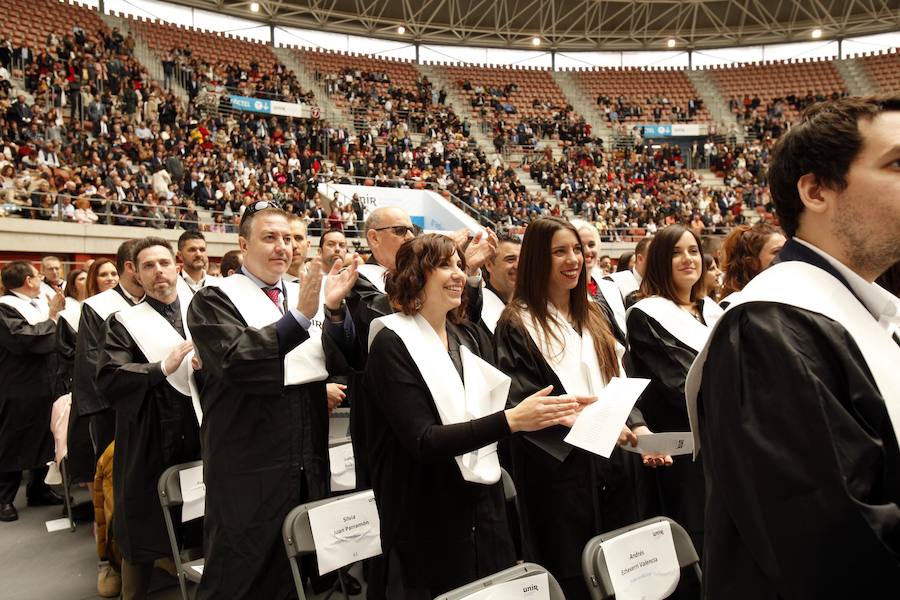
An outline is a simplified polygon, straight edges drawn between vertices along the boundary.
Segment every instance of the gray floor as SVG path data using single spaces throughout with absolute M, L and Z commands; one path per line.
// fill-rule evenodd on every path
M 0 522 L 0 600 L 93 600 L 99 598 L 96 592 L 97 565 L 96 548 L 90 523 L 78 523 L 75 533 L 67 529 L 51 533 L 47 532 L 45 522 L 62 517 L 60 507 L 27 507 L 23 485 L 15 502 L 19 515 L 18 521 L 10 523 Z M 176 580 L 157 570 L 153 585 L 152 600 L 180 600 L 180 594 Z M 89 500 L 87 492 L 78 488 L 74 494 L 76 502 Z M 351 571 L 359 579 L 359 565 Z M 309 600 L 325 598 L 323 594 L 319 596 L 308 596 Z M 343 600 L 341 593 L 331 596 L 336 600 Z M 353 599 L 365 598 L 364 594 Z

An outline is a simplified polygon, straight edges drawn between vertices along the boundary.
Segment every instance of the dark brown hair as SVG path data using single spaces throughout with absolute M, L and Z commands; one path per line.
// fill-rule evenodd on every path
M 723 297 L 741 290 L 757 275 L 762 271 L 762 266 L 759 260 L 759 254 L 771 236 L 784 233 L 779 227 L 763 222 L 752 225 L 744 225 L 737 226 L 729 233 L 722 246 L 722 263 L 721 268 L 724 274 L 722 293 Z
M 106 264 L 112 264 L 116 266 L 110 259 L 104 257 L 95 260 L 91 265 L 88 271 L 86 290 L 86 297 L 91 297 L 99 293 L 97 282 L 97 277 L 101 267 Z M 116 269 L 120 277 L 123 274 Z
M 860 134 L 858 124 L 861 119 L 870 120 L 885 111 L 900 111 L 900 96 L 893 95 L 884 97 L 851 97 L 814 104 L 805 110 L 801 120 L 780 137 L 773 152 L 768 175 L 769 183 L 779 222 L 789 238 L 796 234 L 803 206 L 797 186 L 800 178 L 807 174 L 813 174 L 819 184 L 841 192 L 847 185 L 846 176 L 852 163 L 862 148 L 864 140 Z
M 701 242 L 697 234 L 688 228 L 678 224 L 673 224 L 662 229 L 655 235 L 649 249 L 644 269 L 644 273 L 639 292 L 641 298 L 656 296 L 665 298 L 676 303 L 680 302 L 673 280 L 672 263 L 672 256 L 676 245 L 685 233 L 690 233 L 696 243 L 698 250 L 702 252 Z M 690 302 L 695 303 L 705 296 L 705 284 L 706 266 L 701 256 L 701 269 L 700 276 L 691 289 Z
M 429 275 L 451 257 L 454 253 L 459 257 L 462 269 L 465 270 L 465 258 L 452 239 L 442 234 L 425 234 L 404 242 L 398 250 L 395 259 L 396 269 L 388 272 L 385 278 L 385 289 L 392 306 L 406 315 L 416 315 L 421 307 L 421 295 Z M 463 294 L 461 305 L 448 313 L 447 318 L 454 323 L 461 321 L 466 316 L 466 294 Z
M 76 288 L 76 283 L 77 277 L 81 274 L 86 272 L 82 269 L 72 269 L 69 273 L 66 279 L 65 296 L 77 299 L 76 296 L 77 291 Z
M 521 329 L 522 312 L 528 312 L 537 322 L 547 338 L 561 341 L 548 309 L 549 297 L 548 291 L 552 259 L 552 240 L 557 231 L 566 230 L 571 231 L 580 249 L 580 238 L 574 226 L 566 220 L 558 217 L 544 217 L 534 221 L 527 227 L 522 244 L 515 289 L 511 300 L 501 317 L 501 321 L 508 321 Z M 618 361 L 615 350 L 615 341 L 605 317 L 597 305 L 588 299 L 587 272 L 582 268 L 577 284 L 570 292 L 569 309 L 574 328 L 580 334 L 586 330 L 592 337 L 601 373 L 606 381 L 619 374 Z

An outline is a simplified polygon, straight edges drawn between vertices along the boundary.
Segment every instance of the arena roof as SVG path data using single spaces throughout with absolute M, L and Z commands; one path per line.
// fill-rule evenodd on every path
M 669 39 L 675 40 L 675 49 L 698 49 L 810 41 L 812 31 L 820 28 L 822 39 L 839 39 L 900 30 L 900 0 L 487 0 L 257 0 L 173 0 L 179 4 L 259 21 L 276 26 L 293 27 L 425 44 L 454 45 L 571 51 L 666 50 Z M 538 47 L 532 44 L 536 35 L 542 41 Z M 258 12 L 251 11 L 251 5 L 258 5 Z

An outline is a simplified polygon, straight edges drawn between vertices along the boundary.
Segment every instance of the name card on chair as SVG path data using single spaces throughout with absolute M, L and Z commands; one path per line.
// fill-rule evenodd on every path
M 205 486 L 203 478 L 203 469 L 202 464 L 198 466 L 183 470 L 179 472 L 179 478 L 183 502 L 181 518 L 182 522 L 186 522 L 198 518 L 203 517 L 205 512 Z
M 680 578 L 680 569 L 669 522 L 661 521 L 628 532 L 602 543 L 601 547 L 607 566 L 615 594 L 616 600 L 649 600 L 666 598 L 675 590 Z
M 349 564 L 381 554 L 380 523 L 373 491 L 368 490 L 360 493 L 350 495 L 310 510 L 309 517 L 320 576 Z
M 356 489 L 356 482 L 355 463 L 352 443 L 347 443 L 329 448 L 329 452 L 331 476 L 331 491 L 344 491 Z
M 550 587 L 547 573 L 538 573 L 533 575 L 494 585 L 466 596 L 466 600 L 550 600 Z

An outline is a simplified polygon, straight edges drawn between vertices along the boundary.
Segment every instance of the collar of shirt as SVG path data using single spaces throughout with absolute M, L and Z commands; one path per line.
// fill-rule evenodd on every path
M 167 304 L 148 296 L 146 298 L 146 302 L 152 306 L 156 311 L 164 316 L 173 316 L 177 314 L 180 315 L 180 301 L 177 295 L 174 302 Z
M 122 285 L 118 285 L 117 287 L 124 297 L 128 300 L 134 305 L 143 301 L 148 297 L 145 295 L 143 295 L 139 298 L 137 298 L 128 292 Z
M 242 267 L 241 269 L 241 273 L 248 277 L 254 283 L 261 289 L 266 288 L 273 287 L 278 288 L 281 294 L 281 299 L 284 300 L 285 296 L 285 292 L 283 284 L 282 279 L 280 279 L 275 283 L 271 285 L 265 282 L 258 278 Z
M 27 302 L 34 305 L 38 300 L 37 298 L 33 298 L 17 292 L 10 290 L 11 294 Z
M 867 281 L 845 265 L 819 248 L 795 236 L 794 240 L 820 255 L 824 259 L 842 276 L 843 276 L 853 292 L 859 299 L 867 310 L 891 336 L 900 326 L 900 300 L 879 285 Z
M 205 281 L 206 276 L 206 272 L 204 271 L 202 276 L 199 281 L 194 281 L 186 271 L 182 271 L 181 274 L 183 278 L 192 288 L 197 287 L 197 288 L 202 287 Z

